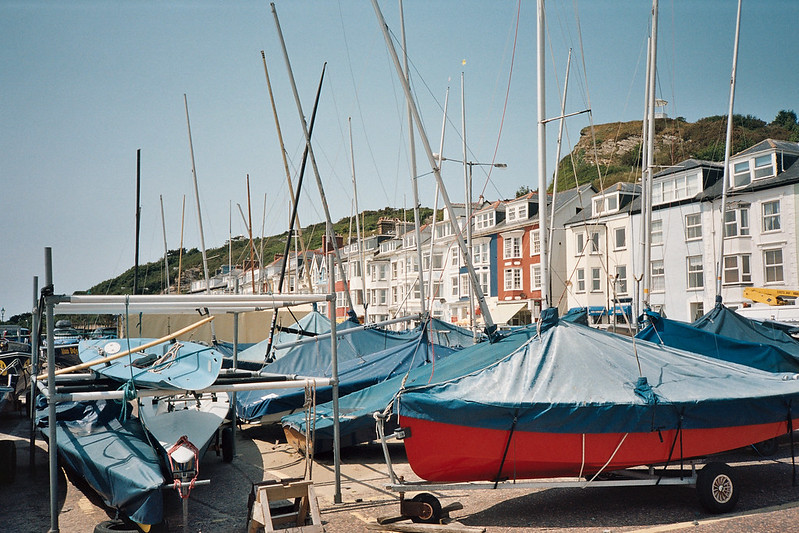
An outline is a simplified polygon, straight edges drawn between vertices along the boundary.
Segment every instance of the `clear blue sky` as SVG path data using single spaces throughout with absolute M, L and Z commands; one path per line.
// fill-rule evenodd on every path
M 163 195 L 169 249 L 179 248 L 182 199 L 186 198 L 184 247 L 200 247 L 183 94 L 187 94 L 207 247 L 221 246 L 228 237 L 231 202 L 233 235 L 246 233 L 236 204 L 247 212 L 245 176 L 250 174 L 255 234 L 260 232 L 266 193 L 266 236 L 286 230 L 289 209 L 287 189 L 259 51 L 265 50 L 291 166 L 298 169 L 303 138 L 269 4 L 263 1 L 130 1 L 126 2 L 7 0 L 0 3 L 0 223 L 0 304 L 7 317 L 31 310 L 33 275 L 44 283 L 44 247 L 52 247 L 56 293 L 84 290 L 131 267 L 134 256 L 136 149 L 142 149 L 142 196 L 141 263 L 159 259 L 163 252 L 159 195 Z M 431 143 L 438 150 L 445 90 L 451 87 L 445 157 L 460 158 L 460 74 L 466 75 L 467 137 L 471 161 L 507 163 L 508 169 L 494 171 L 484 193 L 489 200 L 511 197 L 521 184 L 536 188 L 535 1 L 522 1 L 512 74 L 509 82 L 518 4 L 510 0 L 405 1 L 405 17 L 414 89 Z M 328 63 L 314 138 L 314 148 L 334 221 L 350 214 L 352 195 L 347 118 L 352 117 L 360 209 L 411 206 L 404 99 L 369 0 L 321 1 L 295 0 L 276 4 L 305 112 L 309 116 L 323 62 Z M 568 47 L 575 48 L 567 111 L 585 110 L 589 96 L 595 123 L 640 119 L 643 112 L 645 49 L 650 2 L 593 1 L 578 3 L 552 0 L 548 2 L 547 115 L 557 115 Z M 660 3 L 659 97 L 669 101 L 668 114 L 692 120 L 727 111 L 736 0 Z M 792 0 L 752 2 L 744 2 L 735 111 L 771 121 L 780 109 L 798 109 L 799 51 L 795 36 L 799 4 Z M 299 214 L 303 225 L 324 219 L 312 173 L 307 173 Z M 443 173 L 453 201 L 463 201 L 462 167 L 450 162 Z M 419 154 L 421 204 L 432 206 L 432 181 L 426 159 Z M 392 32 L 399 38 L 397 2 L 379 2 Z M 567 121 L 569 146 L 589 121 L 584 115 Z M 549 127 L 549 171 L 553 170 L 555 124 Z M 487 175 L 475 168 L 475 196 L 482 189 Z

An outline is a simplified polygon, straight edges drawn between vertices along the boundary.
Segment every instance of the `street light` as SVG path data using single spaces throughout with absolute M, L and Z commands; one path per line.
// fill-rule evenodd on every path
M 442 158 L 440 154 L 434 153 L 433 157 L 440 161 L 448 161 L 460 163 L 468 167 L 468 172 L 466 177 L 467 183 L 465 183 L 466 203 L 466 219 L 467 235 L 466 239 L 468 255 L 468 260 L 472 261 L 472 223 L 471 218 L 472 196 L 472 178 L 474 166 L 488 166 L 502 169 L 507 168 L 507 164 L 503 163 L 489 163 L 469 161 L 465 161 L 462 159 Z M 470 325 L 473 331 L 475 325 L 474 314 L 475 311 L 473 297 L 474 290 L 469 290 L 469 309 Z M 477 284 L 477 279 L 472 281 Z

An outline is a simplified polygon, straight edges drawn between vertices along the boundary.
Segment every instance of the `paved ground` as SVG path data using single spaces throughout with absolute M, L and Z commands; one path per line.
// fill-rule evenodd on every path
M 784 442 L 777 455 L 761 459 L 751 450 L 741 450 L 724 459 L 735 467 L 740 479 L 741 497 L 735 514 L 720 517 L 707 514 L 700 507 L 693 487 L 606 488 L 475 491 L 455 490 L 437 493 L 444 505 L 458 500 L 464 507 L 451 516 L 463 525 L 484 528 L 487 533 L 515 533 L 526 531 L 656 532 L 689 529 L 701 533 L 799 530 L 799 487 L 793 486 L 790 447 Z M 251 425 L 237 434 L 237 454 L 232 464 L 224 463 L 210 451 L 201 461 L 201 478 L 212 479 L 211 485 L 195 487 L 190 496 L 188 532 L 243 532 L 247 530 L 247 500 L 253 483 L 276 476 L 302 477 L 306 462 L 285 444 L 279 431 Z M 366 445 L 342 451 L 342 503 L 334 504 L 335 486 L 331 455 L 318 457 L 311 469 L 326 531 L 330 533 L 364 532 L 376 516 L 395 514 L 398 510 L 397 496 L 384 488 L 388 480 L 380 446 Z M 44 532 L 50 529 L 47 446 L 38 440 L 35 470 L 29 469 L 28 421 L 20 417 L 0 419 L 0 439 L 15 439 L 17 447 L 17 481 L 0 487 L 0 531 Z M 92 532 L 95 525 L 111 516 L 95 495 L 78 480 L 70 480 L 60 471 L 58 487 L 59 529 L 63 532 Z M 182 532 L 182 504 L 173 492 L 167 496 L 167 532 Z M 399 444 L 390 446 L 397 473 L 413 478 Z

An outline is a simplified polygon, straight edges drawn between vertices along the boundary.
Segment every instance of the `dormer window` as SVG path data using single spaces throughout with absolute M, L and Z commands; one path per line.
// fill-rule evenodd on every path
M 765 154 L 742 161 L 733 164 L 733 187 L 742 187 L 750 184 L 754 178 L 754 180 L 776 176 L 773 154 Z
M 495 225 L 495 213 L 493 210 L 489 210 L 489 211 L 478 213 L 475 218 L 475 229 L 478 230 L 489 228 Z
M 593 204 L 594 216 L 599 216 L 603 214 L 609 214 L 618 211 L 619 206 L 618 193 L 614 193 L 610 195 L 594 198 Z
M 513 206 L 508 206 L 506 212 L 506 219 L 508 223 L 514 222 L 519 220 L 523 220 L 528 218 L 528 207 L 527 203 L 523 203 Z
M 665 178 L 659 178 L 652 184 L 652 204 L 656 205 L 678 201 L 694 197 L 700 191 L 702 182 L 702 171 L 688 175 L 682 174 L 674 176 L 669 176 Z

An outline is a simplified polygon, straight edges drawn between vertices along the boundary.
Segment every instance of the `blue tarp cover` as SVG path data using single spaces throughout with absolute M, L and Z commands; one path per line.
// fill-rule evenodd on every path
M 478 428 L 559 433 L 604 433 L 647 432 L 660 429 L 689 429 L 723 427 L 785 421 L 789 412 L 789 401 L 799 401 L 799 375 L 772 373 L 638 340 L 607 333 L 583 326 L 560 321 L 527 344 L 478 371 L 440 383 L 407 388 L 398 397 L 394 407 L 402 415 L 441 422 L 463 424 Z
M 723 306 L 719 306 L 692 324 L 666 319 L 655 313 L 647 313 L 650 324 L 638 334 L 637 338 L 723 360 L 746 365 L 762 370 L 774 372 L 799 372 L 799 345 L 791 338 L 781 331 L 769 328 L 739 315 Z
M 451 348 L 429 344 L 426 335 L 419 335 L 416 339 L 398 346 L 345 361 L 338 366 L 340 397 L 391 378 L 404 375 L 408 370 L 445 357 L 455 351 Z M 282 413 L 302 408 L 306 391 L 299 389 L 273 389 L 238 392 L 236 396 L 236 411 L 238 416 L 245 421 L 254 421 L 268 415 Z M 332 386 L 317 387 L 315 394 L 317 403 L 324 403 L 332 400 Z M 312 375 L 319 377 L 330 377 L 332 372 L 329 364 Z M 281 366 L 285 358 L 276 362 L 274 366 Z M 273 368 L 269 364 L 266 369 Z
M 124 515 L 141 524 L 159 524 L 163 519 L 163 498 L 161 487 L 165 482 L 157 454 L 147 441 L 144 431 L 136 418 L 128 418 L 124 423 L 117 420 L 121 410 L 121 403 L 102 401 L 90 402 L 67 402 L 58 404 L 56 437 L 59 454 L 69 467 L 83 477 L 109 507 L 117 509 Z M 40 426 L 46 426 L 46 409 L 40 415 Z
M 515 329 L 491 343 L 484 342 L 471 346 L 452 354 L 434 365 L 427 365 L 411 370 L 408 374 L 406 386 L 418 385 L 450 379 L 483 367 L 515 350 L 536 334 L 536 325 Z M 398 376 L 341 398 L 339 402 L 339 420 L 342 442 L 362 442 L 358 435 L 369 435 L 364 440 L 375 439 L 375 422 L 372 415 L 375 411 L 383 411 L 391 402 L 402 386 L 404 376 Z M 317 441 L 333 440 L 333 418 L 332 403 L 328 402 L 317 406 L 316 412 L 315 429 Z M 282 424 L 307 435 L 305 417 L 302 412 L 282 418 Z

